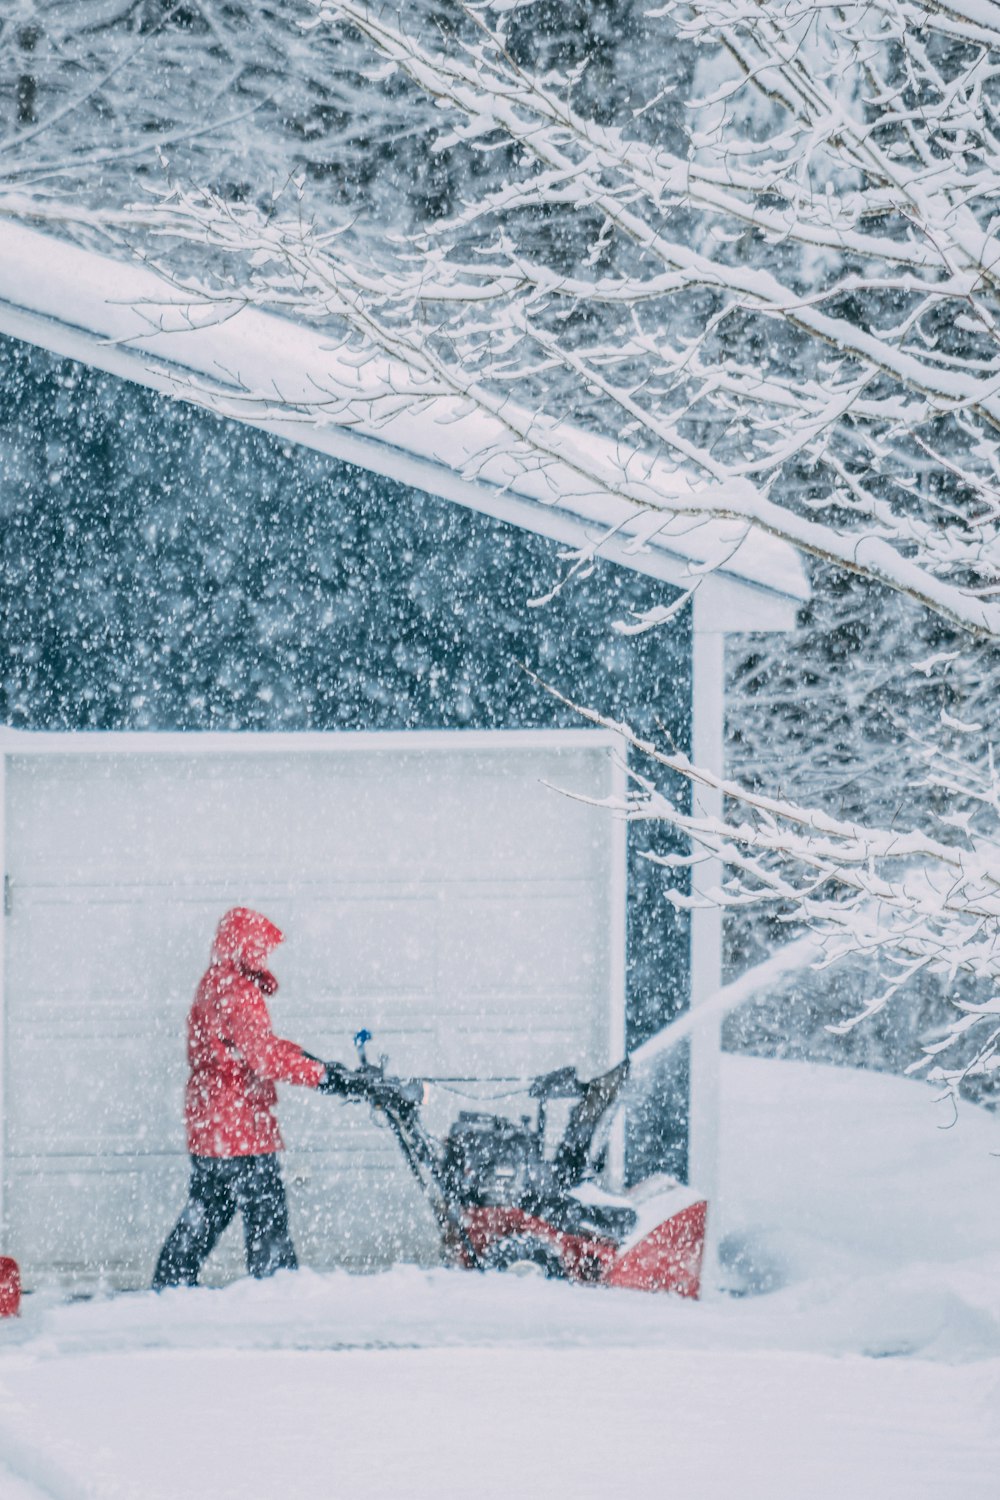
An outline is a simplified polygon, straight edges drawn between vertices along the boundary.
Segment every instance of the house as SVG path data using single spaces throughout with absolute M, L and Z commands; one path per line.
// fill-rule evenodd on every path
M 729 632 L 789 629 L 807 590 L 799 561 L 783 543 L 720 525 L 642 530 L 556 464 L 529 475 L 506 473 L 480 420 L 440 402 L 418 414 L 390 397 L 403 375 L 346 363 L 320 333 L 247 308 L 224 319 L 194 319 L 152 273 L 10 223 L 0 226 L 0 502 L 3 517 L 0 754 L 4 785 L 2 1250 L 20 1258 L 29 1285 L 57 1279 L 140 1287 L 184 1193 L 183 1020 L 219 914 L 236 901 L 259 905 L 286 930 L 274 1022 L 315 1054 L 350 1060 L 350 1036 L 364 1024 L 398 1071 L 432 1078 L 431 1123 L 484 1096 L 516 1111 L 524 1078 L 567 1062 L 595 1072 L 719 986 L 721 922 L 711 907 L 676 912 L 642 851 L 671 845 L 667 831 L 626 825 L 595 804 L 621 794 L 627 776 L 617 735 L 591 728 L 545 685 L 722 767 L 724 640 Z M 318 1266 L 432 1253 L 433 1228 L 388 1140 L 363 1111 L 292 1089 L 281 1100 L 293 1226 L 303 1260 Z M 630 1117 L 621 1150 L 629 1178 L 667 1169 L 713 1194 L 718 1028 L 709 1023 L 672 1057 L 656 1096 Z M 668 627 L 637 635 L 613 626 L 675 600 L 699 584 Z M 571 579 L 565 554 L 619 528 Z M 685 477 L 629 461 L 647 487 L 687 485 Z M 609 473 L 622 468 L 617 445 L 581 436 Z M 331 395 L 321 422 L 303 410 L 318 388 Z M 218 1252 L 216 1276 L 239 1263 L 236 1245 Z

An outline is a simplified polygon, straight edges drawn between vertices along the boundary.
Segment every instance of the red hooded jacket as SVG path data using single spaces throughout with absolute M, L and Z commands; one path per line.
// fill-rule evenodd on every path
M 273 1109 L 277 1099 L 275 1080 L 316 1087 L 324 1076 L 324 1065 L 308 1057 L 297 1045 L 274 1035 L 265 997 L 274 993 L 278 983 L 265 967 L 270 953 L 284 939 L 281 931 L 264 916 L 247 908 L 233 908 L 220 921 L 212 949 L 210 966 L 200 983 L 188 1017 L 188 1057 L 190 1068 L 185 1110 L 189 1153 L 196 1156 L 221 1158 L 274 1153 L 284 1147 Z

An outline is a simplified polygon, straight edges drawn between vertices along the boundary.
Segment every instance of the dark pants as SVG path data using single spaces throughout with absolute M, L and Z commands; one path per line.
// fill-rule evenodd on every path
M 277 1159 L 271 1154 L 229 1158 L 192 1157 L 189 1199 L 161 1251 L 153 1277 L 153 1290 L 179 1285 L 196 1285 L 202 1266 L 238 1210 L 243 1216 L 246 1267 L 250 1275 L 261 1278 L 283 1269 L 297 1269 L 297 1260 L 289 1231 L 286 1199 Z

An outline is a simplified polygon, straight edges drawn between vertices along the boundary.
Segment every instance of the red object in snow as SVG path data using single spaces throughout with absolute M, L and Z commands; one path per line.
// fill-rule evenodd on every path
M 0 1257 L 0 1318 L 17 1316 L 20 1308 L 21 1292 L 20 1275 L 18 1263 L 11 1257 Z
M 212 949 L 210 966 L 200 983 L 188 1017 L 188 1057 L 190 1068 L 185 1110 L 189 1153 L 201 1157 L 224 1158 L 274 1153 L 284 1145 L 273 1110 L 277 1100 L 275 1080 L 316 1087 L 324 1076 L 324 1065 L 307 1056 L 296 1044 L 278 1037 L 273 1030 L 265 998 L 277 990 L 277 982 L 266 967 L 270 953 L 284 938 L 280 930 L 260 913 L 239 906 L 227 912 L 219 923 Z

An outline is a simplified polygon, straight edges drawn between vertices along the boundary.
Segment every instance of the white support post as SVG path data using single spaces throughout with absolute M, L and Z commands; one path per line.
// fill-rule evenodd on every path
M 609 922 L 609 978 L 610 982 L 607 1066 L 613 1066 L 624 1057 L 626 1046 L 626 989 L 628 878 L 627 823 L 623 815 L 615 815 L 612 822 L 610 855 L 611 867 L 608 885 L 610 905 Z M 624 806 L 627 794 L 626 748 L 623 743 L 608 750 L 609 764 L 610 796 Z
M 609 894 L 610 900 L 609 927 L 609 1024 L 607 1054 L 603 1066 L 614 1067 L 626 1054 L 628 867 L 628 826 L 624 815 L 613 815 L 611 833 Z M 626 1177 L 626 1112 L 622 1108 L 615 1116 L 608 1145 L 608 1182 L 617 1189 L 624 1189 Z M 628 789 L 628 779 L 626 766 L 627 748 L 624 743 L 609 750 L 610 794 L 613 800 L 624 805 Z
M 691 1106 L 689 1152 L 689 1181 L 710 1200 L 709 1225 L 717 1224 L 716 1206 L 719 1192 L 719 1143 L 721 1020 L 717 1014 L 694 1026 L 691 1038 Z M 694 599 L 692 757 L 694 764 L 722 775 L 724 768 L 724 636 L 711 609 L 711 591 L 699 588 Z M 691 913 L 691 1004 L 694 1011 L 720 989 L 722 980 L 722 912 L 717 906 L 695 907 Z M 692 894 L 705 895 L 722 880 L 720 862 L 708 858 L 692 868 Z M 722 796 L 716 791 L 693 786 L 694 811 L 701 816 L 722 816 Z

